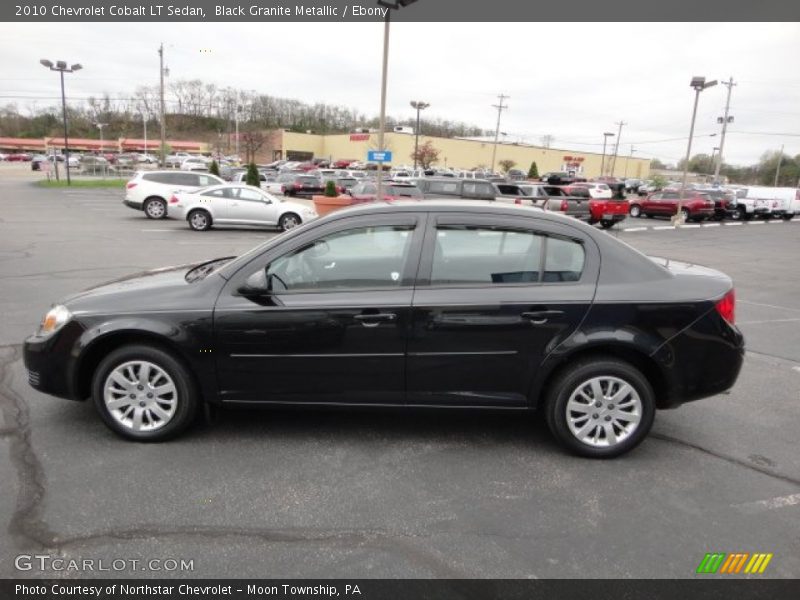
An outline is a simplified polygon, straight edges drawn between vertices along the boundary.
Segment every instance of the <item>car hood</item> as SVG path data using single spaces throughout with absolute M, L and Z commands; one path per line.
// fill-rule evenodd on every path
M 197 293 L 197 287 L 210 279 L 220 288 L 226 281 L 221 277 L 207 277 L 188 282 L 186 276 L 191 269 L 223 259 L 215 259 L 159 268 L 138 272 L 99 284 L 65 298 L 60 302 L 74 312 L 102 312 L 166 310 L 208 308 L 210 310 L 212 306 L 203 300 L 204 295 Z

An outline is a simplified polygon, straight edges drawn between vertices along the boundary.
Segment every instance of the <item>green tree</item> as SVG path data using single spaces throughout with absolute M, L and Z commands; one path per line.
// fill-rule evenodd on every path
M 332 180 L 328 180 L 325 186 L 325 190 L 324 195 L 327 197 L 338 197 L 338 191 L 335 182 Z
M 656 158 L 655 158 L 651 160 L 650 167 L 652 169 L 658 170 L 662 170 L 667 168 L 666 164 L 662 162 L 662 161 Z
M 790 187 L 796 185 L 797 181 L 800 176 L 800 164 L 797 160 L 786 154 L 785 155 L 778 151 L 774 152 L 767 152 L 762 155 L 757 167 L 757 181 L 762 185 L 771 186 L 775 184 L 775 176 L 780 162 L 780 169 L 778 183 L 778 187 Z
M 216 160 L 212 160 L 212 161 L 209 167 L 209 173 L 216 176 L 220 176 L 220 173 L 219 166 Z
M 540 175 L 539 175 L 537 163 L 533 161 L 530 166 L 528 173 L 528 179 L 539 179 Z
M 254 162 L 250 162 L 247 169 L 246 180 L 246 184 L 251 186 L 260 187 L 260 176 L 257 168 Z
M 657 190 L 661 190 L 668 184 L 668 180 L 664 176 L 660 175 L 654 175 L 651 180 L 653 185 Z

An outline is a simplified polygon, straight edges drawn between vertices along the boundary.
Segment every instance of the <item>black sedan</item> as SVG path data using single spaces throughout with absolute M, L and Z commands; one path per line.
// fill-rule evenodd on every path
M 383 406 L 542 410 L 554 435 L 569 449 L 584 456 L 609 457 L 629 451 L 647 435 L 657 410 L 727 391 L 735 383 L 743 360 L 743 337 L 734 324 L 734 294 L 730 278 L 705 267 L 646 257 L 605 233 L 571 219 L 525 207 L 470 201 L 380 202 L 340 211 L 276 237 L 241 256 L 135 274 L 67 298 L 47 312 L 38 332 L 26 340 L 24 357 L 31 386 L 49 394 L 79 400 L 92 398 L 102 419 L 115 433 L 137 441 L 161 441 L 183 432 L 201 407 L 288 405 Z

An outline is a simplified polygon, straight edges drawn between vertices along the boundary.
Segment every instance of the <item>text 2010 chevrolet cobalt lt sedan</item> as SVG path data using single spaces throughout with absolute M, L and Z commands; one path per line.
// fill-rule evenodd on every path
M 200 406 L 320 405 L 542 409 L 552 432 L 569 449 L 585 456 L 612 457 L 632 449 L 648 434 L 656 410 L 720 393 L 735 384 L 743 359 L 743 338 L 734 324 L 734 294 L 730 278 L 708 268 L 645 256 L 604 233 L 574 220 L 524 207 L 476 202 L 444 202 L 382 203 L 340 211 L 276 237 L 240 257 L 148 271 L 110 282 L 65 299 L 46 314 L 38 332 L 25 341 L 25 360 L 31 385 L 49 394 L 81 400 L 91 397 L 105 423 L 121 436 L 140 441 L 163 441 L 186 429 Z

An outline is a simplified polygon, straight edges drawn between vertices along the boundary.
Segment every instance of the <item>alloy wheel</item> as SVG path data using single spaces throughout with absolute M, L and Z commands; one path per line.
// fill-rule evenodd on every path
M 148 361 L 139 360 L 124 362 L 112 370 L 107 377 L 103 389 L 103 397 L 105 405 L 112 418 L 125 428 L 136 432 L 155 431 L 165 426 L 174 417 L 178 403 L 178 394 L 176 385 L 168 373 L 157 365 Z
M 613 376 L 601 376 L 589 379 L 577 386 L 570 396 L 566 406 L 568 428 L 573 436 L 581 442 L 594 447 L 612 447 L 624 441 L 634 433 L 641 421 L 643 408 L 641 398 L 634 387 L 621 378 Z
M 163 217 L 165 213 L 165 207 L 164 203 L 158 200 L 151 200 L 146 204 L 145 210 L 148 216 L 153 219 L 159 219 Z

